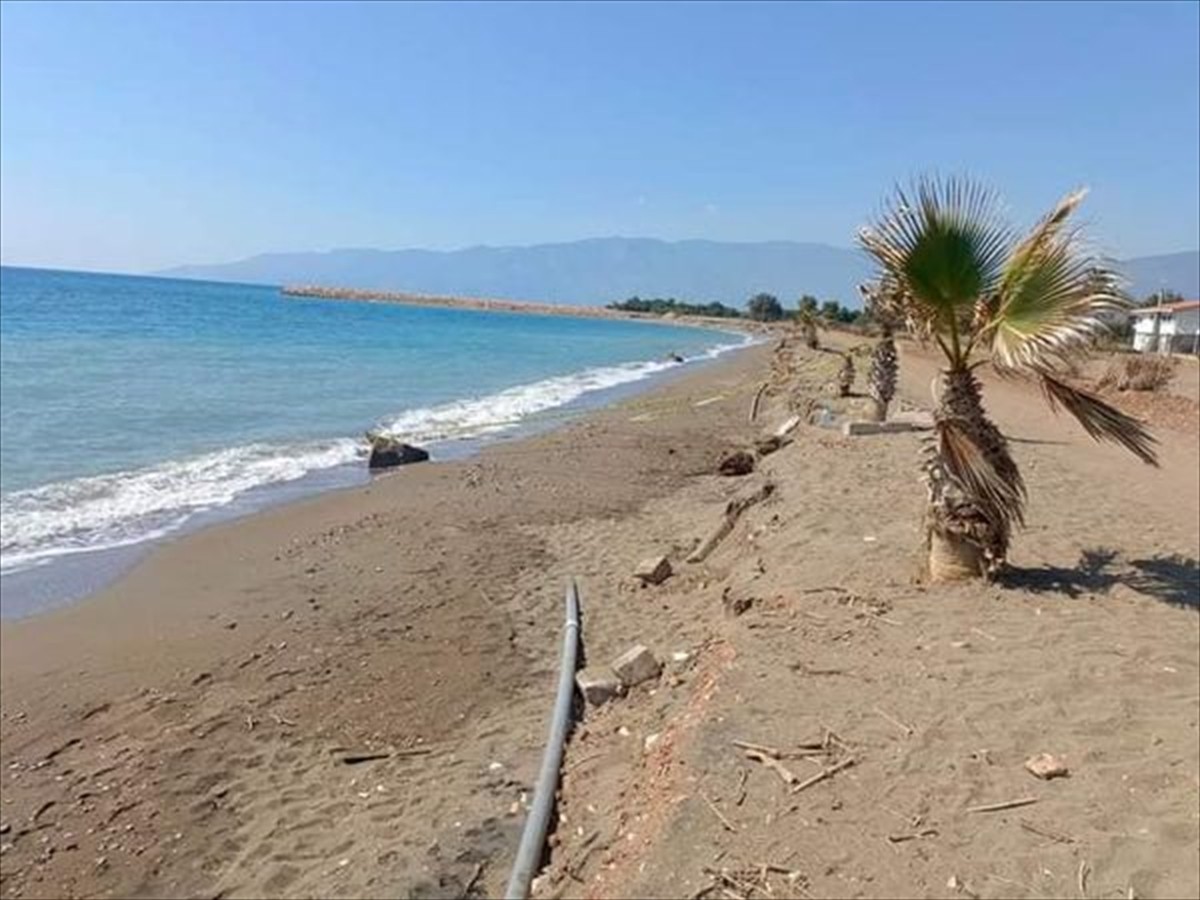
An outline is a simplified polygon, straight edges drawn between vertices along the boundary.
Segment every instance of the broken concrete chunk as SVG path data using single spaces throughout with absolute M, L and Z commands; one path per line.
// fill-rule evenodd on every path
M 1048 753 L 1041 753 L 1025 761 L 1025 768 L 1032 774 L 1039 778 L 1045 780 L 1068 775 L 1069 771 L 1065 761 L 1060 758 Z
M 652 584 L 656 585 L 661 583 L 671 576 L 673 569 L 666 556 L 656 556 L 644 559 L 639 563 L 634 572 L 635 577 L 641 580 L 643 584 Z
M 648 648 L 640 644 L 633 647 L 614 661 L 611 666 L 615 674 L 626 687 L 631 687 L 651 679 L 657 678 L 661 671 L 662 666 Z
M 774 432 L 776 436 L 785 437 L 799 425 L 801 421 L 800 416 L 793 415 L 780 425 Z
M 858 436 L 888 433 L 901 433 L 915 430 L 911 423 L 904 421 L 870 422 L 862 421 L 848 421 L 843 424 L 843 434 L 847 436 Z
M 587 705 L 593 707 L 598 707 L 621 694 L 624 689 L 620 681 L 609 676 L 584 672 L 579 672 L 576 676 L 576 684 L 584 698 Z

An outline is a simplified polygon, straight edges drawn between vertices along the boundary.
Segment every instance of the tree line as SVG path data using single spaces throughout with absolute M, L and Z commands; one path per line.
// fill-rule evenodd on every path
M 756 321 L 770 322 L 794 318 L 807 314 L 830 323 L 852 324 L 859 321 L 863 314 L 862 310 L 843 306 L 835 299 L 821 301 L 808 294 L 802 295 L 793 309 L 785 308 L 775 295 L 760 292 L 747 299 L 744 309 L 717 302 L 703 304 L 691 303 L 673 298 L 642 298 L 636 295 L 625 300 L 609 303 L 607 308 L 615 310 L 660 315 L 670 314 L 730 318 L 746 318 Z

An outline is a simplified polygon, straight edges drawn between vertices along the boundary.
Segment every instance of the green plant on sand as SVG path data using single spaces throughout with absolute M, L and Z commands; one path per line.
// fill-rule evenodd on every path
M 1076 418 L 1091 437 L 1120 444 L 1148 464 L 1157 464 L 1154 439 L 1141 422 L 1066 382 L 1061 375 L 1071 360 L 1088 353 L 1092 338 L 1104 328 L 1101 313 L 1125 306 L 1115 274 L 1081 248 L 1079 230 L 1068 222 L 1085 194 L 1081 191 L 1067 195 L 1025 235 L 1018 237 L 999 217 L 995 195 L 967 179 L 922 179 L 910 190 L 898 189 L 876 222 L 860 231 L 858 240 L 880 267 L 883 311 L 920 339 L 935 342 L 946 358 L 935 399 L 934 426 L 924 465 L 928 494 L 925 526 L 930 580 L 945 581 L 990 575 L 1005 563 L 1013 528 L 1022 525 L 1027 489 L 1004 436 L 985 414 L 976 369 L 989 364 L 1001 374 L 1035 380 L 1052 409 L 1062 409 Z

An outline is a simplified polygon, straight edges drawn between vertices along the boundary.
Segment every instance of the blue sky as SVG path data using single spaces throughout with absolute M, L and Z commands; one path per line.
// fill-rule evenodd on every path
M 267 251 L 523 244 L 607 235 L 736 240 L 790 239 L 847 245 L 893 183 L 925 171 L 970 172 L 1000 189 L 1017 221 L 1029 220 L 1072 185 L 1092 186 L 1086 217 L 1101 249 L 1124 257 L 1200 247 L 1200 3 L 587 4 L 181 3 L 4 3 L 0 6 L 0 257 L 8 263 L 139 272 L 180 263 L 222 261 Z

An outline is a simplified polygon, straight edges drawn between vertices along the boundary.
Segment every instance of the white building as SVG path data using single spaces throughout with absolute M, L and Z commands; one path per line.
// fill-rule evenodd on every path
M 1133 348 L 1142 352 L 1160 352 L 1195 353 L 1200 352 L 1200 301 L 1193 300 L 1166 304 L 1131 311 L 1133 326 Z

